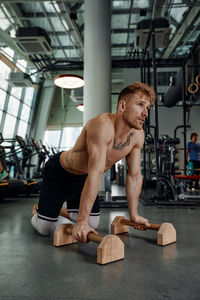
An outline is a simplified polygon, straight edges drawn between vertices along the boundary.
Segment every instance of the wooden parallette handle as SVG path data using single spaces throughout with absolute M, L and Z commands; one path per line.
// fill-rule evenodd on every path
M 145 230 L 151 229 L 152 230 L 159 230 L 159 229 L 161 225 L 159 224 L 154 224 L 150 223 L 150 227 L 147 227 L 147 226 L 143 224 L 139 224 L 131 221 L 132 220 L 122 219 L 121 218 L 120 223 L 123 225 L 127 225 L 131 226 L 135 227 L 134 226 L 138 225 Z
M 101 241 L 102 241 L 104 237 L 99 235 L 93 234 L 95 233 L 90 232 L 87 237 L 88 237 L 88 241 L 89 240 L 96 243 L 101 243 Z M 69 228 L 69 225 L 66 229 L 66 231 L 68 234 L 72 234 L 73 229 L 73 225 L 72 224 Z

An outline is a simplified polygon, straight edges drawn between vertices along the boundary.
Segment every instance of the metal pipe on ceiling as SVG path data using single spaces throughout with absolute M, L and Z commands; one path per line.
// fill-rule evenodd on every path
M 27 3 L 27 0 L 1 0 L 1 3 Z M 75 3 L 73 2 L 80 3 L 84 3 L 84 0 L 62 0 L 63 2 L 70 3 Z M 49 0 L 35 0 L 32 2 L 38 2 L 40 3 L 49 2 Z
M 74 50 L 77 52 L 79 59 L 83 59 L 82 58 L 77 50 L 77 47 L 75 46 L 73 41 L 68 31 L 67 30 L 67 29 L 60 15 L 57 11 L 55 6 L 52 0 L 51 1 L 51 3 L 57 16 L 62 24 L 65 30 L 65 33 L 68 35 L 71 42 Z
M 79 31 L 77 24 L 71 19 L 70 15 L 70 11 L 66 4 L 61 0 L 61 1 L 60 5 L 58 2 L 58 5 L 61 11 L 64 10 L 65 14 L 64 15 L 65 20 L 67 24 L 72 31 L 72 34 L 75 41 L 80 48 L 79 48 L 82 53 L 81 52 L 81 56 L 83 56 L 84 48 L 83 38 L 82 37 Z
M 53 25 L 51 19 L 47 16 L 46 11 L 46 9 L 43 3 L 40 3 L 41 8 L 42 8 L 47 19 L 49 23 L 51 28 L 52 28 L 52 30 L 54 33 L 56 39 L 61 48 L 66 59 L 68 59 L 68 58 L 63 48 L 62 49 L 62 45 L 59 39 L 60 38 L 58 38 Z
M 127 35 L 126 50 L 126 57 L 128 53 L 129 44 L 129 40 L 130 30 L 129 32 L 130 28 L 130 25 L 132 12 L 133 4 L 134 0 L 131 0 L 130 6 L 130 10 L 128 22 L 128 31 Z

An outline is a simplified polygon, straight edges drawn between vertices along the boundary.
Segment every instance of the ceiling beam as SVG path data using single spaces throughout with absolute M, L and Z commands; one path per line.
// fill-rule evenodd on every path
M 111 33 L 115 34 L 116 33 L 134 33 L 136 27 L 135 25 L 135 28 L 119 28 L 111 29 Z M 133 25 L 133 23 L 130 24 Z M 137 25 L 137 23 L 134 24 Z
M 42 18 L 43 18 L 47 17 L 45 16 L 53 18 L 56 17 L 57 19 L 57 14 L 53 12 L 45 12 L 47 13 L 41 12 L 24 12 L 23 16 L 21 17 L 24 19 Z M 58 15 L 63 16 L 64 14 L 64 12 L 62 11 L 58 13 L 60 14 Z
M 60 11 L 64 11 L 65 14 L 64 14 L 63 18 L 66 22 L 69 28 L 70 32 L 70 33 L 73 37 L 76 43 L 79 50 L 81 56 L 83 57 L 84 45 L 83 39 L 78 27 L 75 21 L 71 19 L 70 15 L 71 13 L 71 12 L 68 6 L 62 0 L 60 5 L 59 3 L 58 3 L 60 10 Z
M 83 70 L 84 65 L 83 61 L 82 61 L 75 59 L 71 59 L 66 61 L 65 59 L 59 59 L 61 60 L 57 60 L 55 64 L 46 65 L 46 67 L 41 68 L 41 71 L 46 72 L 44 71 L 49 72 L 48 71 L 52 72 L 56 71 L 56 72 L 60 71 L 79 70 Z M 136 67 L 140 68 L 141 66 L 141 59 L 128 59 L 123 56 L 116 56 L 112 58 L 112 68 L 131 68 Z M 179 67 L 183 65 L 183 60 L 179 59 L 172 59 L 162 60 L 158 59 L 157 62 L 157 67 L 168 67 L 169 65 L 172 67 Z M 149 61 L 150 66 L 151 65 L 151 61 Z
M 9 12 L 9 13 L 11 17 L 11 18 L 15 20 L 15 29 L 18 26 L 24 27 L 22 26 L 28 26 L 29 24 L 28 22 L 24 21 L 21 20 L 22 14 L 22 12 L 21 12 L 16 4 L 11 5 L 10 3 L 8 3 L 4 4 L 4 5 Z
M 170 17 L 170 24 L 172 24 L 177 28 L 179 24 L 171 15 Z
M 152 19 L 153 20 L 157 18 L 161 18 L 161 17 L 163 18 L 165 13 L 165 9 L 167 1 L 168 0 L 154 0 L 153 4 Z
M 169 58 L 172 53 L 174 52 L 175 48 L 177 48 L 179 44 L 183 38 L 187 33 L 193 25 L 198 17 L 199 17 L 200 9 L 200 7 L 192 7 L 186 17 L 184 21 L 176 32 L 170 42 L 163 55 L 162 58 L 165 59 Z
M 12 71 L 17 72 L 22 72 L 22 70 L 20 68 L 16 67 L 16 66 L 11 60 L 7 58 L 4 54 L 0 53 L 0 60 L 4 62 Z
M 63 48 L 62 49 L 62 44 L 56 33 L 55 29 L 54 28 L 53 23 L 51 19 L 52 18 L 49 18 L 46 14 L 46 17 L 50 26 L 54 33 L 54 37 L 57 41 L 62 50 L 65 57 L 67 58 L 67 56 Z M 40 3 L 40 5 L 43 10 L 45 14 L 47 13 L 44 3 Z
M 54 50 L 60 50 L 62 49 L 67 50 L 71 50 L 75 48 L 71 45 L 63 46 L 59 46 L 57 45 L 55 46 L 50 47 Z M 126 48 L 127 46 L 127 44 L 125 43 L 114 43 L 116 44 L 112 44 L 111 47 L 112 48 Z M 134 46 L 134 43 L 130 43 L 129 46 L 132 47 Z
M 125 59 L 122 57 L 113 57 L 112 60 L 112 67 L 121 67 L 128 68 L 137 67 L 141 67 L 141 59 Z M 159 67 L 178 67 L 183 65 L 183 60 L 181 59 L 166 59 L 168 60 L 157 59 L 156 62 L 156 66 Z M 151 65 L 151 61 L 149 61 L 150 66 Z
M 42 12 L 26 12 L 23 17 L 28 19 L 31 18 L 40 18 L 45 17 L 44 13 Z M 116 15 L 121 14 L 129 14 L 130 12 L 130 10 L 126 9 L 116 9 L 112 10 L 112 14 Z M 133 9 L 132 8 L 131 13 L 140 13 L 141 9 L 137 8 L 138 9 Z M 49 12 L 47 13 L 49 17 L 56 17 L 56 14 L 52 12 Z M 146 12 L 150 12 L 153 10 L 149 8 L 144 10 L 148 11 Z M 64 15 L 66 13 L 61 10 L 60 15 Z M 8 0 L 7 3 L 10 3 L 10 1 Z M 2 4 L 2 1 L 1 2 Z
M 112 9 L 112 15 L 125 14 L 136 13 L 140 13 L 142 9 L 143 10 L 146 10 L 146 12 L 152 12 L 152 8 L 143 8 L 145 9 L 137 8 L 132 8 L 132 10 L 128 9 Z

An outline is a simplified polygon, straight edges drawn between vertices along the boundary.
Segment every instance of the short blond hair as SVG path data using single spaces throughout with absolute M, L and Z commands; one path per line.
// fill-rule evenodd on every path
M 140 82 L 136 82 L 126 87 L 119 93 L 118 99 L 118 103 L 119 105 L 119 101 L 125 97 L 130 94 L 135 94 L 139 92 L 143 93 L 143 94 L 149 98 L 151 103 L 155 103 L 154 102 L 156 98 L 156 94 L 153 88 L 152 88 L 148 85 L 144 83 Z

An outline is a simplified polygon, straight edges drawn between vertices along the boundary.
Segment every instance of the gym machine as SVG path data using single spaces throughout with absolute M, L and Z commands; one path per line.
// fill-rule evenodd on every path
M 196 100 L 200 99 L 200 75 L 194 74 L 193 78 L 190 83 L 188 80 L 192 71 L 188 69 L 194 66 L 195 72 L 199 66 L 198 64 L 189 65 L 189 61 L 187 66 L 183 66 L 183 63 L 176 66 L 181 66 L 181 70 L 177 74 L 176 78 L 172 79 L 170 88 L 163 98 L 164 105 L 170 107 L 176 104 L 181 99 L 183 103 L 183 125 L 177 127 L 176 129 L 174 138 L 164 142 L 162 150 L 159 143 L 158 103 L 157 105 L 157 98 L 154 105 L 155 121 L 155 126 L 150 126 L 150 119 L 147 117 L 144 128 L 147 136 L 146 147 L 144 147 L 143 156 L 143 178 L 144 176 L 143 186 L 142 203 L 145 205 L 200 205 L 200 196 L 196 195 L 195 197 L 187 193 L 187 180 L 193 179 L 186 174 L 186 130 L 188 126 L 189 116 L 189 111 L 191 107 L 200 104 L 195 104 Z M 158 65 L 155 60 L 155 34 L 152 22 L 145 48 L 143 52 L 143 57 L 141 63 L 141 81 L 151 85 L 150 80 L 150 67 L 153 71 L 153 86 L 156 93 L 157 93 L 157 86 L 156 69 Z M 176 132 L 181 126 L 184 130 L 184 175 L 175 174 L 174 165 L 174 156 L 178 142 L 176 139 Z M 148 180 L 152 178 L 148 172 L 151 172 L 150 164 L 147 169 L 146 155 L 148 152 L 149 158 L 149 165 L 150 163 L 150 155 L 151 151 L 155 153 L 156 168 L 154 170 L 156 174 L 152 176 L 156 179 L 156 194 L 148 196 L 149 192 L 148 187 Z M 154 127 L 154 147 L 151 147 L 150 142 L 148 144 L 148 139 L 150 135 L 150 127 Z M 151 38 L 152 36 L 151 53 L 152 57 L 150 60 L 148 50 Z M 189 86 L 185 88 L 186 81 Z M 191 200 L 195 198 L 195 202 Z
M 24 177 L 24 178 L 27 182 L 27 184 L 29 188 L 27 191 L 28 193 L 28 195 L 33 194 L 38 194 L 40 190 L 41 184 L 41 180 L 38 180 L 31 178 L 31 168 L 35 168 L 35 164 L 32 164 L 31 161 L 32 157 L 38 154 L 35 152 L 33 147 L 32 147 L 31 143 L 27 142 L 27 144 L 24 139 L 20 136 L 16 135 L 15 137 L 18 144 L 22 152 L 22 158 L 18 161 L 20 162 L 21 170 L 25 174 Z
M 15 173 L 15 169 L 19 166 L 19 162 L 15 160 L 17 153 L 20 149 L 15 149 L 15 144 L 16 140 L 14 139 L 4 139 L 1 133 L 0 134 L 0 159 L 3 169 L 6 170 L 9 175 L 11 168 L 14 168 L 14 175 Z M 20 194 L 24 194 L 27 190 L 27 186 L 26 181 L 21 178 L 14 178 L 9 176 L 4 179 L 0 181 L 0 198 L 1 200 L 7 197 L 16 197 Z M 6 145 L 2 145 L 4 141 L 5 143 L 6 141 Z
M 49 152 L 43 144 L 42 148 L 41 148 L 38 142 L 32 138 L 31 139 L 31 143 L 33 147 L 37 153 L 38 157 L 38 161 L 37 163 L 36 170 L 33 175 L 33 178 L 41 179 L 43 177 L 43 173 L 45 164 L 47 157 L 49 157 Z

